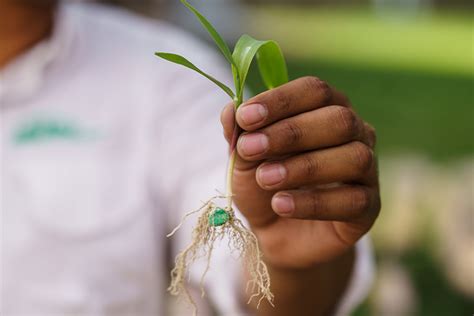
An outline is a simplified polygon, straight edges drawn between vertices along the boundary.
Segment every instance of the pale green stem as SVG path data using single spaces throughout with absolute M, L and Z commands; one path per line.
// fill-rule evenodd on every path
M 235 164 L 237 155 L 236 150 L 236 144 L 238 136 L 237 130 L 239 129 L 237 125 L 233 128 L 235 128 L 233 138 L 230 145 L 230 155 L 228 165 L 226 181 L 226 193 L 228 201 L 228 205 L 227 206 L 229 210 L 232 209 L 233 197 L 233 177 Z M 243 102 L 243 98 L 242 93 L 239 93 L 239 96 L 234 99 L 234 112 L 236 112 L 238 108 Z
M 236 150 L 234 149 L 231 154 L 229 160 L 227 174 L 227 185 L 226 183 L 228 204 L 227 206 L 229 210 L 232 209 L 233 197 L 233 176 L 236 158 Z

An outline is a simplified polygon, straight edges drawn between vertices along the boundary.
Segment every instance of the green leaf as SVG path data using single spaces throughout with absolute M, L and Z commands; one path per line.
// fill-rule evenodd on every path
M 233 54 L 233 58 L 236 64 L 236 69 L 233 71 L 237 71 L 240 77 L 240 85 L 237 89 L 237 95 L 241 96 L 250 67 L 250 66 L 256 55 L 261 76 L 267 88 L 270 89 L 277 87 L 288 82 L 288 73 L 286 63 L 279 45 L 274 41 L 260 41 L 255 39 L 248 35 L 243 35 L 236 44 Z
M 195 8 L 185 0 L 180 0 L 190 11 L 196 15 L 200 22 L 208 32 L 224 56 L 229 62 L 232 66 L 234 63 L 230 50 L 228 46 L 217 31 L 207 19 Z
M 274 41 L 267 41 L 259 50 L 257 54 L 257 60 L 261 76 L 264 82 L 268 89 L 271 89 L 277 87 L 286 83 L 289 81 L 287 67 L 282 51 L 278 44 Z
M 207 74 L 201 70 L 188 60 L 180 55 L 169 53 L 160 52 L 156 52 L 155 55 L 168 61 L 184 66 L 197 72 L 210 80 L 226 92 L 233 100 L 235 96 L 232 90 L 227 86 L 210 75 Z

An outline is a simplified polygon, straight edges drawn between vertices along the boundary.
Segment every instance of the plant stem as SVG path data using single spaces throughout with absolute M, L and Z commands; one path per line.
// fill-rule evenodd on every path
M 236 158 L 237 154 L 236 149 L 238 137 L 240 136 L 241 131 L 242 131 L 240 127 L 234 118 L 234 126 L 232 138 L 230 143 L 229 152 L 229 159 L 226 179 L 226 193 L 228 201 L 227 209 L 232 209 L 233 197 L 233 177 Z M 240 94 L 240 96 L 234 100 L 234 116 L 239 106 L 243 103 L 243 98 Z
M 228 205 L 227 206 L 228 210 L 232 209 L 233 197 L 233 184 L 232 186 L 234 168 L 235 164 L 236 151 L 234 150 L 233 150 L 230 156 L 228 164 L 227 177 L 227 183 L 226 185 Z

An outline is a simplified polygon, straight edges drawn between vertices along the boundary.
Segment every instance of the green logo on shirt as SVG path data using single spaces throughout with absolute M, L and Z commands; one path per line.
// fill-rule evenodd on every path
M 62 139 L 75 140 L 83 138 L 84 134 L 74 123 L 70 122 L 47 119 L 45 120 L 37 120 L 28 123 L 20 127 L 14 135 L 13 139 L 16 144 L 36 143 L 37 142 L 55 139 Z

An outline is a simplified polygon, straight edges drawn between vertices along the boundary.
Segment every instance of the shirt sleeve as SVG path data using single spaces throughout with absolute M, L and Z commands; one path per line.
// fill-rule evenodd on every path
M 368 295 L 372 286 L 374 277 L 374 270 L 375 268 L 371 241 L 369 236 L 365 235 L 356 243 L 356 256 L 351 278 L 338 306 L 334 315 L 337 316 L 346 316 L 351 314 L 364 300 Z

